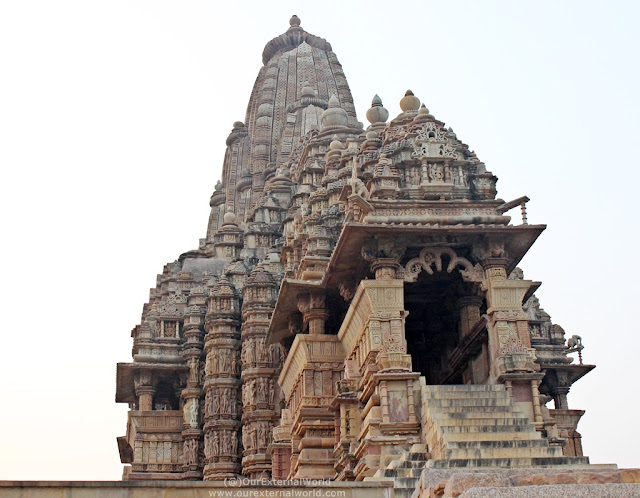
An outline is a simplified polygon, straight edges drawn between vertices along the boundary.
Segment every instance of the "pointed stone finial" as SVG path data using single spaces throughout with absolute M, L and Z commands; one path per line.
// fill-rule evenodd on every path
M 407 90 L 404 97 L 400 100 L 400 106 L 403 112 L 414 112 L 419 110 L 420 104 L 420 100 L 415 96 L 411 90 Z
M 293 27 L 299 27 L 301 22 L 300 19 L 297 15 L 294 15 L 290 18 L 289 23 L 292 28 Z
M 384 123 L 388 118 L 389 114 L 387 110 L 383 107 L 380 97 L 376 94 L 372 100 L 372 104 L 371 108 L 367 111 L 366 115 L 367 119 L 371 124 L 378 123 Z
M 332 94 L 328 102 L 328 107 L 331 108 L 336 108 L 340 107 L 340 103 L 339 100 L 335 94 Z
M 420 107 L 418 114 L 422 116 L 425 116 L 429 114 L 429 111 L 423 103 Z
M 215 191 L 221 191 L 222 189 L 222 184 L 220 180 L 218 180 L 215 186 Z

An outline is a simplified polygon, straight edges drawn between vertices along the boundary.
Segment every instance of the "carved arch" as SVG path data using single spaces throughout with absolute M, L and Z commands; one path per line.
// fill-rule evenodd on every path
M 459 257 L 453 249 L 446 247 L 428 247 L 421 250 L 419 257 L 411 260 L 405 265 L 404 274 L 404 280 L 407 282 L 415 282 L 422 269 L 431 275 L 436 271 L 442 271 L 443 267 L 442 255 L 447 255 L 450 260 L 446 270 L 450 274 L 456 267 L 461 266 L 460 273 L 465 282 L 481 282 L 484 278 L 484 270 L 480 264 L 473 265 L 470 261 L 463 257 Z

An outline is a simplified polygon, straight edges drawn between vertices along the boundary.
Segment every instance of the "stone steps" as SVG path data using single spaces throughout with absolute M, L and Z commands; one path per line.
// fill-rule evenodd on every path
M 508 416 L 513 416 L 514 412 L 514 408 L 511 406 L 490 406 L 468 405 L 462 405 L 457 404 L 450 406 L 430 406 L 430 411 L 433 413 L 448 414 L 446 415 L 456 414 L 469 415 L 478 414 L 486 416 L 489 414 L 504 414 Z
M 402 453 L 399 459 L 391 461 L 385 469 L 380 469 L 370 478 L 364 480 L 393 481 L 394 495 L 397 498 L 410 498 L 417 486 L 422 472 L 429 458 L 429 454 L 425 450 L 424 445 L 414 445 L 410 451 Z
M 449 416 L 443 415 L 438 417 L 438 425 L 441 427 L 449 427 L 453 426 L 458 427 L 471 427 L 475 426 L 482 427 L 491 427 L 515 425 L 520 426 L 527 426 L 532 425 L 530 420 L 522 415 L 518 416 L 499 416 L 495 414 L 493 418 L 488 418 L 485 416 L 477 416 L 465 418 L 459 414 L 455 414 L 455 416 Z M 463 418 L 465 422 L 460 422 Z
M 494 424 L 492 425 L 479 423 L 469 424 L 463 426 L 459 425 L 440 425 L 440 430 L 445 434 L 476 434 L 489 433 L 493 434 L 501 432 L 535 432 L 535 427 L 529 423 L 528 419 L 522 419 L 523 422 L 507 424 Z M 472 421 L 475 422 L 480 419 L 476 419 Z
M 506 432 L 488 433 L 484 432 L 480 433 L 468 433 L 446 434 L 442 434 L 442 439 L 445 443 L 450 444 L 457 442 L 510 442 L 535 439 L 538 435 L 535 432 Z
M 513 401 L 502 385 L 463 385 L 429 386 L 420 378 L 422 408 L 423 438 L 434 447 L 427 448 L 415 444 L 411 451 L 405 452 L 383 469 L 379 469 L 372 477 L 364 480 L 381 480 L 393 482 L 394 494 L 397 498 L 410 498 L 417 486 L 425 468 L 440 469 L 471 468 L 541 468 L 561 466 L 567 468 L 588 465 L 588 459 L 581 457 L 563 458 L 561 449 L 556 446 L 550 446 L 548 440 L 542 438 L 529 419 L 513 405 Z M 427 449 L 435 452 L 443 459 L 431 459 Z
M 478 441 L 448 442 L 445 454 L 448 459 L 481 458 L 510 458 L 533 457 L 555 457 L 562 456 L 562 452 L 560 448 L 550 447 L 545 439 L 535 439 L 533 440 L 499 441 Z
M 534 457 L 530 458 L 524 457 L 519 458 L 486 458 L 430 460 L 425 467 L 430 468 L 438 469 L 453 468 L 514 468 L 572 466 L 582 466 L 590 464 L 587 457 Z
M 509 420 L 517 418 L 524 418 L 523 414 L 515 411 L 509 412 L 507 411 L 493 410 L 490 415 L 487 411 L 476 411 L 464 410 L 453 412 L 447 412 L 434 410 L 434 413 L 438 415 L 437 419 L 450 419 L 454 420 L 467 419 L 487 419 L 487 421 L 491 426 L 491 422 L 500 419 L 505 419 Z M 527 418 L 527 422 L 530 423 L 530 422 Z
M 470 384 L 444 385 L 428 385 L 422 383 L 421 387 L 427 388 L 427 394 L 452 392 L 473 393 L 480 393 L 495 392 L 506 393 L 504 386 L 500 384 L 493 384 L 489 385 L 483 384 L 478 384 L 474 385 Z
M 427 392 L 426 395 L 429 400 L 436 400 L 441 399 L 445 400 L 458 399 L 469 399 L 469 391 L 457 391 L 449 391 Z M 472 392 L 473 398 L 482 399 L 508 399 L 510 395 L 505 391 L 497 391 L 484 391 Z
M 505 396 L 497 399 L 489 398 L 466 398 L 444 399 L 426 399 L 430 406 L 434 409 L 443 411 L 453 407 L 469 407 L 473 408 L 478 407 L 499 407 L 510 408 L 512 405 L 511 399 Z
M 380 477 L 408 477 L 419 478 L 423 470 L 425 464 L 423 462 L 419 467 L 411 468 L 405 468 L 381 469 L 378 471 Z
M 437 448 L 437 453 L 442 459 L 429 461 L 427 465 L 439 468 L 458 467 L 484 467 L 560 465 L 585 464 L 585 460 L 568 460 L 563 457 L 561 448 L 549 445 L 548 441 L 542 438 L 533 425 L 514 405 L 503 385 L 481 386 L 428 386 L 421 382 L 421 392 L 423 404 L 423 422 L 427 424 L 427 437 Z

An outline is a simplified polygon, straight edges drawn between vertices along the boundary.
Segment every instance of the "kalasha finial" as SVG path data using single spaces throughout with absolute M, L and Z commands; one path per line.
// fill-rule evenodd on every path
M 420 104 L 420 100 L 415 96 L 411 90 L 407 90 L 405 94 L 404 98 L 402 98 L 400 102 L 400 106 L 403 112 L 415 112 L 419 110 Z
M 370 123 L 384 123 L 388 118 L 389 114 L 387 110 L 383 107 L 380 97 L 376 94 L 372 101 L 372 107 L 367 111 L 366 116 Z
M 293 15 L 290 20 L 289 22 L 291 27 L 299 27 L 301 22 L 299 17 L 297 15 Z

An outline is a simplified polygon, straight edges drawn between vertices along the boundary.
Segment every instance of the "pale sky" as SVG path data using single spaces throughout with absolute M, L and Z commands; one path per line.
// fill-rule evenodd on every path
M 0 479 L 119 480 L 122 472 L 115 437 L 125 435 L 127 406 L 114 403 L 116 362 L 131 361 L 131 329 L 139 323 L 142 307 L 164 264 L 196 246 L 205 233 L 209 211 L 208 200 L 221 173 L 225 141 L 234 121 L 243 119 L 265 43 L 287 30 L 290 15 L 297 14 L 306 30 L 329 40 L 344 68 L 361 122 L 374 94 L 379 94 L 392 118 L 400 112 L 398 102 L 409 87 L 439 120 L 445 121 L 499 179 L 497 195 L 507 201 L 527 194 L 529 221 L 549 225 L 521 264 L 527 278 L 544 282 L 537 295 L 555 323 L 584 339 L 584 360 L 598 367 L 571 389 L 569 407 L 588 410 L 580 425 L 585 453 L 593 463 L 616 463 L 621 467 L 640 467 L 639 393 L 637 367 L 640 361 L 637 247 L 640 243 L 636 203 L 640 178 L 636 147 L 640 131 L 639 2 L 536 1 L 282 2 L 0 0 L 0 146 L 3 274 L 0 289 L 3 346 L 0 367 Z

